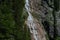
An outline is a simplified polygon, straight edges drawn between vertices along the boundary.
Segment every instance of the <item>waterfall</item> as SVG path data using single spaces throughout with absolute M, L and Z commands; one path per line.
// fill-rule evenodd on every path
M 25 4 L 25 7 L 29 15 L 27 19 L 27 24 L 31 34 L 32 34 L 33 40 L 45 40 L 45 37 L 43 38 L 43 36 L 42 37 L 40 35 L 42 35 L 43 33 L 39 33 L 40 31 L 39 30 L 41 30 L 42 28 L 39 28 L 41 26 L 35 20 L 31 14 L 30 12 L 30 5 L 29 5 L 29 0 L 26 0 L 26 4 Z M 43 39 L 40 38 L 43 38 Z

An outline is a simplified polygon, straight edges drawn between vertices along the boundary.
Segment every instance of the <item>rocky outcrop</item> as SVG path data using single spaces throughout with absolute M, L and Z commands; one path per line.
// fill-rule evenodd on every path
M 40 24 L 40 21 L 43 25 L 48 34 L 50 38 L 53 38 L 55 33 L 54 32 L 56 31 L 58 36 L 60 36 L 60 30 L 59 32 L 60 28 L 60 16 L 59 18 L 60 14 L 58 13 L 60 13 L 59 9 L 60 9 L 59 5 L 60 6 L 59 4 L 60 2 L 59 0 L 29 0 L 30 4 L 31 13 L 35 19 L 36 18 L 39 22 Z M 54 18 L 53 11 L 54 13 L 56 18 L 54 19 Z M 54 28 L 54 24 L 56 25 Z M 54 20 L 56 19 L 56 22 Z M 55 10 L 54 11 L 54 9 L 55 9 Z M 55 28 L 56 27 L 56 30 Z M 55 22 L 55 23 L 54 23 L 54 22 Z
M 43 28 L 42 24 L 39 24 L 39 21 L 35 18 L 33 17 L 31 13 L 32 13 L 30 5 L 31 6 L 30 4 L 29 6 L 29 1 L 27 0 L 26 1 L 25 7 L 29 15 L 26 21 L 26 23 L 30 31 L 31 35 L 31 40 L 46 40 L 46 33 L 44 29 Z M 32 6 L 33 6 L 33 5 L 32 4 Z

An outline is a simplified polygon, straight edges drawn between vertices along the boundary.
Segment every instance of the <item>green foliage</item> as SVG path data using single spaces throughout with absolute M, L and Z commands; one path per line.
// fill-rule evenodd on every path
M 29 30 L 27 25 L 25 24 L 24 30 L 26 31 L 24 31 L 25 39 L 23 40 L 31 40 L 30 36 L 30 32 L 29 31 L 31 30 Z
M 1 2 L 0 7 L 0 40 L 29 40 L 30 37 L 25 37 L 29 35 L 29 31 L 23 28 L 24 24 L 25 21 L 27 17 L 27 13 L 25 11 L 25 14 L 23 10 L 24 4 L 24 0 L 5 0 Z
M 58 11 L 59 9 L 59 5 L 60 1 L 58 0 L 54 0 L 54 2 L 55 10 Z
M 57 37 L 56 40 L 60 40 L 60 37 Z

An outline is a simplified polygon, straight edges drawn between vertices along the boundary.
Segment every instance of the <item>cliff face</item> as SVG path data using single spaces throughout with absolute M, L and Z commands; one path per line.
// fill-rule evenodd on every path
M 31 36 L 31 40 L 46 40 L 46 38 L 45 34 L 46 36 L 45 31 L 43 28 L 42 24 L 39 24 L 38 20 L 34 17 L 33 17 L 31 13 L 32 13 L 31 6 L 32 6 L 34 5 L 29 5 L 30 1 L 29 3 L 29 0 L 26 0 L 26 5 L 25 6 L 29 15 L 26 22 L 27 25 L 30 30 Z M 32 2 L 33 4 L 33 1 Z M 33 8 L 34 8 L 34 7 L 33 6 Z
M 59 32 L 60 28 L 60 16 L 59 18 L 60 14 L 60 10 L 59 12 L 60 7 L 59 2 L 60 4 L 60 0 L 29 0 L 30 7 L 31 11 L 30 11 L 34 18 L 35 18 L 40 22 L 38 23 L 42 23 L 49 37 L 50 38 L 54 38 L 54 35 L 56 35 L 56 37 L 60 36 L 60 30 Z

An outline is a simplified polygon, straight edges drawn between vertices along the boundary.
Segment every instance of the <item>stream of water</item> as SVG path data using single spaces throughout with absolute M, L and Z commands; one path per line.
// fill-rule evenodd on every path
M 31 33 L 33 34 L 34 40 L 38 40 L 37 36 L 36 35 L 38 34 L 36 30 L 33 28 L 35 28 L 34 19 L 30 12 L 29 3 L 29 2 L 30 1 L 26 0 L 26 2 L 25 6 L 29 15 L 27 19 L 27 25 L 29 26 L 30 32 Z
M 30 12 L 30 5 L 29 5 L 29 0 L 26 0 L 26 4 L 25 5 L 26 10 L 27 10 L 28 14 L 29 15 L 27 19 L 27 24 L 30 30 L 30 32 L 33 35 L 33 40 L 45 40 L 45 37 L 41 39 L 41 36 L 39 35 L 40 33 L 37 31 L 38 29 L 41 30 L 41 35 L 43 34 L 42 30 L 41 30 L 42 28 L 39 28 L 40 26 L 37 23 L 34 23 L 35 22 L 35 20 L 31 14 Z M 38 26 L 39 26 L 39 27 Z

